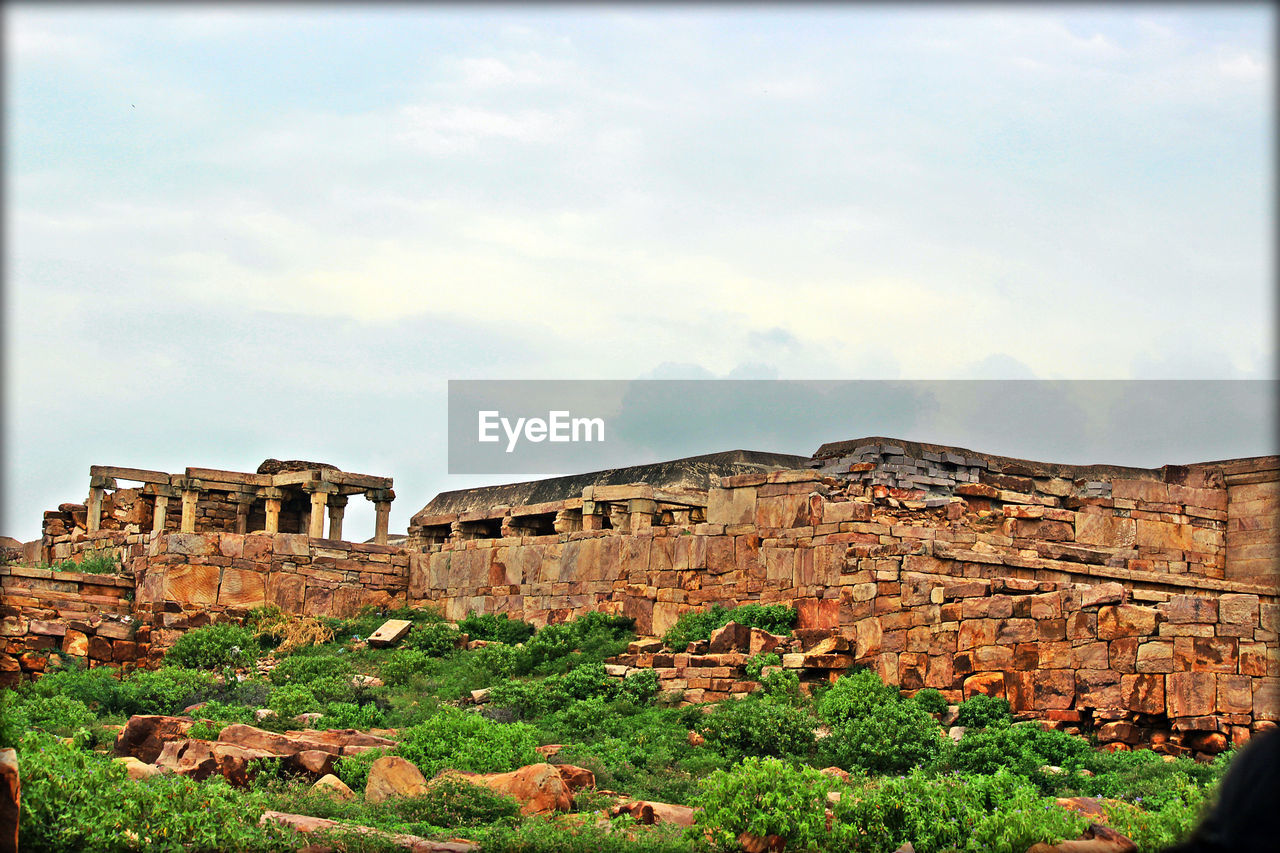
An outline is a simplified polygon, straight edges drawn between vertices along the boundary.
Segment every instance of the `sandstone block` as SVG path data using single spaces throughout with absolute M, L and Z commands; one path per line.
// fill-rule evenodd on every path
M 1219 599 L 1219 621 L 1224 624 L 1243 625 L 1256 627 L 1259 617 L 1259 597 L 1251 594 L 1223 594 Z
M 1003 672 L 983 672 L 967 677 L 963 683 L 963 692 L 966 699 L 976 694 L 982 694 L 990 696 L 1005 697 L 1005 677 Z
M 1165 680 L 1163 675 L 1155 674 L 1121 675 L 1121 691 L 1122 707 L 1134 712 L 1152 714 L 1159 714 L 1165 712 Z
M 1217 708 L 1220 713 L 1229 714 L 1253 714 L 1253 680 L 1247 675 L 1220 674 L 1217 679 Z
M 1205 638 L 1191 638 L 1192 652 L 1191 670 L 1202 671 L 1233 673 L 1237 671 L 1238 661 L 1238 640 L 1233 637 L 1207 637 Z
M 1138 673 L 1169 673 L 1174 671 L 1174 642 L 1167 640 L 1156 640 L 1142 643 L 1138 646 L 1136 658 L 1135 668 Z
M 12 748 L 2 748 L 0 752 L 0 849 L 8 853 L 17 853 L 18 848 L 21 789 L 18 762 L 16 750 Z
M 1158 608 L 1164 611 L 1169 622 L 1177 624 L 1196 623 L 1202 623 L 1211 624 L 1217 621 L 1218 613 L 1218 601 L 1211 599 L 1188 595 L 1174 595 L 1165 603 Z
M 314 790 L 324 792 L 337 799 L 344 800 L 354 799 L 356 795 L 349 787 L 336 776 L 332 774 L 326 774 L 311 785 Z
M 1122 604 L 1120 605 L 1106 605 L 1099 608 L 1097 630 L 1099 639 L 1110 640 L 1125 637 L 1149 636 L 1155 632 L 1160 613 L 1154 608 Z
M 366 639 L 371 647 L 380 648 L 388 647 L 401 641 L 409 632 L 413 625 L 412 621 L 406 620 L 392 619 L 386 621 L 372 634 Z
M 1063 710 L 1071 708 L 1075 697 L 1075 673 L 1068 669 L 1042 669 L 1034 673 L 1034 686 L 1035 706 L 1040 709 L 1054 709 Z
M 167 567 L 164 572 L 163 589 L 163 598 L 170 601 L 208 606 L 216 604 L 220 577 L 220 567 L 213 565 L 202 565 L 180 564 Z
M 266 589 L 264 575 L 256 571 L 229 567 L 223 570 L 218 593 L 218 605 L 248 610 L 266 606 Z
M 415 765 L 400 756 L 384 756 L 374 761 L 370 767 L 365 794 L 366 800 L 376 804 L 395 797 L 418 796 L 426 791 L 427 784 L 425 778 Z
M 1169 717 L 1188 717 L 1208 715 L 1215 712 L 1217 700 L 1217 677 L 1216 673 L 1194 672 L 1176 672 L 1166 675 L 1166 693 Z
M 1085 608 L 1101 605 L 1123 603 L 1125 595 L 1124 587 L 1119 582 L 1109 582 L 1087 588 L 1081 592 L 1080 607 Z

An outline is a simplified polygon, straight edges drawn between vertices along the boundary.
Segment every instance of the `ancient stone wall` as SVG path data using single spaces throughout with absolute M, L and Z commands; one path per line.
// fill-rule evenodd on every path
M 909 688 L 936 687 L 955 700 L 979 691 L 1008 697 L 1017 711 L 1088 726 L 1122 721 L 1141 731 L 1209 732 L 1242 739 L 1253 726 L 1275 720 L 1280 706 L 1280 659 L 1277 655 L 1278 608 L 1275 585 L 1208 577 L 1223 566 L 1227 489 L 1115 477 L 1107 481 L 1112 496 L 1076 493 L 1073 482 L 1062 496 L 971 482 L 930 508 L 916 491 L 802 470 L 727 478 L 708 495 L 707 522 L 689 527 L 653 527 L 643 534 L 591 529 L 559 535 L 454 540 L 410 558 L 409 603 L 439 605 L 452 619 L 476 612 L 507 612 L 535 622 L 556 621 L 590 609 L 610 610 L 632 616 L 643 633 L 662 634 L 684 610 L 716 603 L 786 603 L 798 608 L 801 631 L 825 631 L 847 640 L 848 650 L 810 668 L 835 670 L 856 663 L 872 666 L 887 680 Z M 687 686 L 694 698 L 717 699 L 739 676 L 734 664 L 661 654 L 632 662 L 655 665 L 668 686 Z

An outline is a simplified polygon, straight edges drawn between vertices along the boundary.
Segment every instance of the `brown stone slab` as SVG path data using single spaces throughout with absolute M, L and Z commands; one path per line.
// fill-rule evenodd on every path
M 369 645 L 375 647 L 385 647 L 395 644 L 405 637 L 414 624 L 407 620 L 399 620 L 393 619 L 385 622 L 372 634 L 368 638 Z

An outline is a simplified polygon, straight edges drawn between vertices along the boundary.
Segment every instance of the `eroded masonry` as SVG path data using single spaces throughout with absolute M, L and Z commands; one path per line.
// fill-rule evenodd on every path
M 715 701 L 755 689 L 742 670 L 748 654 L 768 645 L 806 679 L 829 677 L 857 663 L 908 690 L 934 686 L 954 701 L 979 692 L 1007 697 L 1015 712 L 1063 727 L 1095 731 L 1103 741 L 1211 754 L 1275 724 L 1280 707 L 1280 525 L 1280 456 L 1147 468 L 1048 464 L 880 437 L 824 445 L 811 457 L 737 451 L 647 466 L 441 494 L 414 516 L 406 535 L 390 545 L 386 521 L 393 481 L 310 463 L 266 463 L 254 474 L 191 468 L 180 474 L 94 466 L 87 501 L 46 513 L 43 538 L 25 546 L 20 562 L 0 569 L 0 678 L 37 677 L 56 655 L 127 667 L 153 664 L 181 632 L 270 604 L 301 615 L 343 615 L 367 606 L 437 606 L 451 618 L 495 610 L 542 624 L 598 609 L 632 616 L 641 635 L 660 635 L 686 610 L 722 603 L 785 603 L 799 610 L 798 628 L 790 639 L 744 636 L 675 652 L 637 650 L 616 660 L 619 667 L 654 667 L 664 685 L 692 701 Z M 372 542 L 343 540 L 343 505 L 358 494 L 374 502 L 378 519 Z M 120 556 L 122 574 L 94 575 L 33 567 L 107 552 Z

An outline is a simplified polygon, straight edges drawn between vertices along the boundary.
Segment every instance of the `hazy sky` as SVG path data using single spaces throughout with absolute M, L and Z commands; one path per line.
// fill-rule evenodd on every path
M 1141 5 L 1098 7 L 823 4 L 815 7 L 638 5 L 144 6 L 6 5 L 5 490 L 0 534 L 36 538 L 42 510 L 85 496 L 91 463 L 180 471 L 190 465 L 252 470 L 264 457 L 307 458 L 396 479 L 393 531 L 437 491 L 485 481 L 445 475 L 445 389 L 447 379 L 700 377 L 795 378 L 1273 378 L 1275 341 L 1271 266 L 1273 12 L 1269 6 Z M 372 513 L 352 505 L 350 530 L 372 532 Z M 854 422 L 838 440 L 871 432 Z

